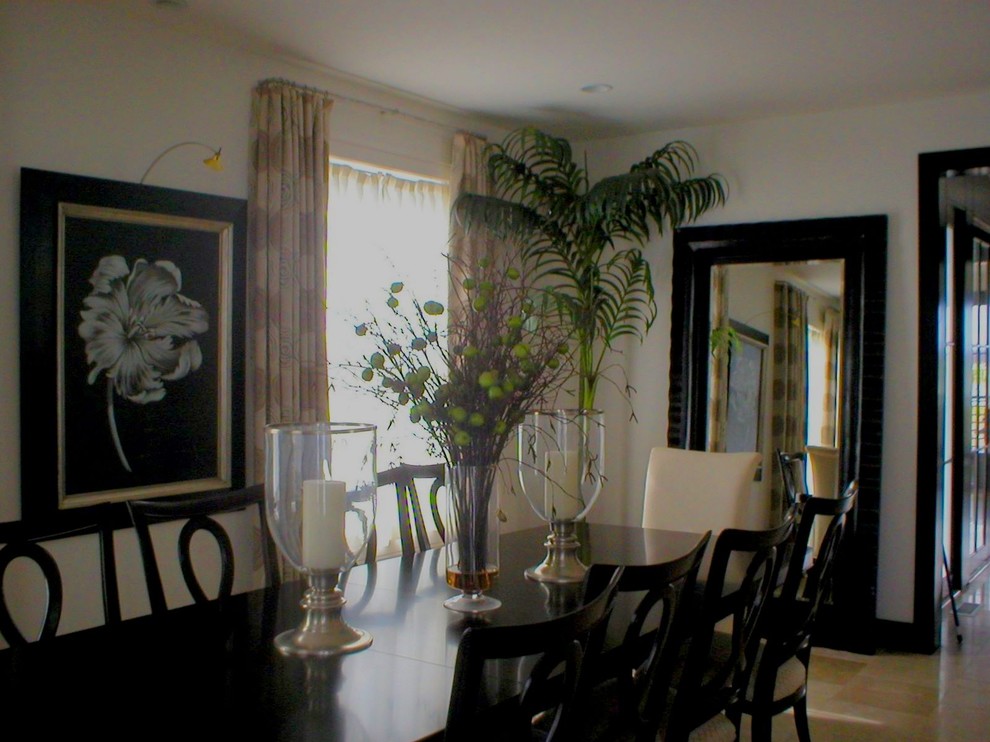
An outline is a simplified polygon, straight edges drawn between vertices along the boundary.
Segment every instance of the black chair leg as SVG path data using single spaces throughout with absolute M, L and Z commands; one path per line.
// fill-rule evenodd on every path
M 764 714 L 753 714 L 751 725 L 753 742 L 771 742 L 772 734 L 772 716 Z
M 811 738 L 808 718 L 807 705 L 807 696 L 804 696 L 796 702 L 793 708 L 793 712 L 798 736 L 800 742 L 811 742 Z

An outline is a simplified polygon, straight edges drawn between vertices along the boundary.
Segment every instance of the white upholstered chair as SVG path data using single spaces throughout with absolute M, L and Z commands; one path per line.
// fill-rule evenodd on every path
M 714 538 L 723 528 L 766 529 L 769 516 L 768 502 L 754 490 L 754 478 L 761 459 L 760 453 L 720 453 L 657 447 L 652 449 L 647 471 L 642 526 L 702 533 L 712 529 Z
M 755 452 L 737 453 L 707 452 L 661 447 L 652 448 L 647 472 L 642 527 L 703 533 L 710 530 L 715 540 L 725 528 L 760 530 L 767 528 L 769 517 L 769 502 L 754 486 L 754 478 L 762 456 Z M 742 579 L 746 563 L 731 558 L 726 571 L 726 584 L 738 584 Z M 700 579 L 705 580 L 712 555 L 710 549 L 701 565 Z

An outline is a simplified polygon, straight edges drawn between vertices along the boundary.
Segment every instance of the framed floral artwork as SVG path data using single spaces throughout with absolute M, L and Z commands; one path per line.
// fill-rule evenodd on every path
M 21 172 L 21 446 L 23 518 L 32 519 L 59 511 L 130 499 L 213 491 L 244 486 L 244 299 L 246 204 L 244 200 L 23 168 Z

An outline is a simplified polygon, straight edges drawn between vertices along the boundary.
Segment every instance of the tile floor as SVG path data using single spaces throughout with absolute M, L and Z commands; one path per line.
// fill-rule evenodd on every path
M 900 742 L 911 740 L 990 742 L 990 570 L 986 570 L 957 603 L 975 611 L 959 615 L 963 644 L 957 644 L 950 608 L 944 611 L 942 649 L 933 655 L 904 654 L 887 652 L 866 656 L 829 650 L 814 650 L 810 673 L 809 698 L 810 729 L 814 742 Z M 798 740 L 792 716 L 788 713 L 774 718 L 773 740 L 783 742 Z M 750 740 L 748 719 L 744 717 L 742 740 Z

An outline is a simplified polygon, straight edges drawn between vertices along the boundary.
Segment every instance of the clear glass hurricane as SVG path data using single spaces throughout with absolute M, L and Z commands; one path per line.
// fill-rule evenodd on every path
M 587 568 L 576 556 L 580 545 L 575 534 L 575 524 L 584 518 L 600 495 L 604 474 L 604 416 L 600 410 L 557 409 L 530 413 L 517 429 L 517 453 L 519 481 L 525 495 L 536 514 L 551 525 L 546 545 L 548 554 L 542 563 L 526 570 L 526 576 L 537 581 L 566 583 L 583 581 Z
M 305 613 L 302 625 L 275 638 L 275 644 L 284 655 L 329 656 L 357 651 L 369 647 L 373 639 L 367 632 L 347 626 L 340 615 L 345 601 L 338 585 L 341 575 L 352 567 L 367 545 L 375 520 L 377 495 L 376 426 L 367 423 L 276 423 L 266 427 L 266 506 L 269 529 L 278 548 L 292 566 L 307 577 L 308 587 L 301 602 Z

